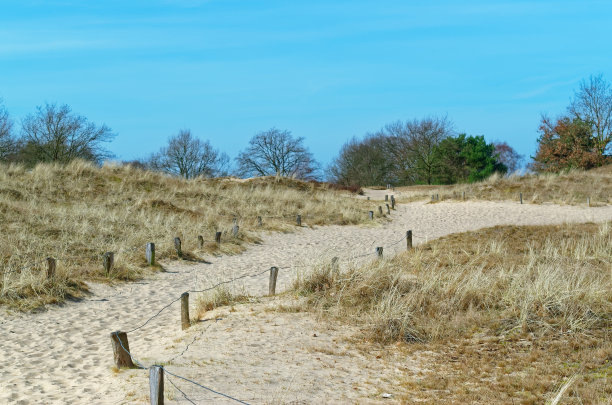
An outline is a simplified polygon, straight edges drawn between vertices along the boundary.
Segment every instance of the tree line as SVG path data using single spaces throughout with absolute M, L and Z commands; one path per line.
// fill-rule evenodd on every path
M 232 171 L 229 156 L 213 147 L 209 141 L 198 138 L 189 130 L 182 130 L 172 136 L 159 151 L 146 158 L 126 163 L 187 178 L 235 175 L 244 177 L 272 175 L 305 179 L 321 179 L 323 175 L 330 181 L 348 186 L 380 185 L 445 184 L 483 180 L 494 173 L 511 173 L 520 168 L 523 158 L 506 142 L 487 143 L 483 135 L 458 134 L 448 117 L 427 117 L 422 119 L 392 122 L 374 133 L 349 140 L 323 174 L 321 167 L 305 145 L 303 137 L 294 137 L 290 131 L 272 128 L 255 134 L 235 159 L 235 167 Z M 610 148 L 612 137 L 612 88 L 601 74 L 581 82 L 565 114 L 553 120 L 543 115 L 539 127 L 538 148 L 527 168 L 537 172 L 557 172 L 573 168 L 587 169 L 611 163 Z M 46 104 L 22 119 L 18 135 L 14 124 L 0 99 L 0 161 L 21 163 L 30 166 L 40 162 L 55 162 L 66 163 L 74 159 L 86 159 L 100 164 L 113 155 L 102 146 L 117 136 L 109 127 L 92 123 L 87 118 L 75 113 L 66 105 Z

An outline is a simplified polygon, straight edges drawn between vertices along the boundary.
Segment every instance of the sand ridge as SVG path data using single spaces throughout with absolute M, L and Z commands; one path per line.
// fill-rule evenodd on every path
M 165 264 L 167 272 L 156 274 L 139 282 L 114 286 L 91 284 L 92 295 L 80 302 L 72 302 L 34 314 L 2 313 L 0 320 L 3 336 L 0 346 L 0 403 L 96 403 L 146 403 L 148 384 L 144 370 L 123 371 L 116 375 L 112 370 L 112 354 L 109 335 L 113 330 L 128 330 L 138 326 L 187 289 L 197 290 L 222 280 L 263 271 L 272 266 L 287 267 L 279 272 L 277 292 L 289 288 L 297 273 L 316 262 L 327 262 L 337 255 L 343 264 L 348 260 L 372 260 L 375 246 L 383 246 L 385 257 L 405 249 L 405 242 L 400 242 L 408 229 L 413 231 L 415 244 L 448 234 L 504 224 L 535 225 L 611 221 L 612 206 L 592 208 L 571 206 L 519 204 L 515 202 L 469 201 L 401 204 L 391 215 L 392 220 L 380 226 L 333 226 L 310 228 L 305 226 L 293 233 L 267 233 L 262 235 L 262 243 L 251 246 L 242 254 L 234 256 L 207 257 L 208 265 L 179 262 Z M 129 335 L 131 352 L 147 364 L 167 361 L 178 355 L 194 340 L 188 351 L 168 363 L 183 374 L 222 392 L 230 393 L 250 403 L 288 403 L 380 401 L 381 390 L 393 388 L 393 375 L 404 371 L 378 365 L 369 370 L 362 354 L 342 344 L 342 338 L 356 331 L 316 322 L 306 314 L 282 314 L 266 310 L 266 305 L 277 305 L 274 299 L 250 306 L 242 306 L 235 312 L 220 310 L 185 332 L 181 332 L 179 309 L 176 303 L 145 326 Z M 267 273 L 259 277 L 242 279 L 231 286 L 258 297 L 267 293 Z M 197 403 L 219 403 L 227 399 L 180 382 L 189 395 L 197 396 Z M 408 359 L 402 366 L 410 370 L 422 366 L 417 359 Z M 173 401 L 186 402 L 178 393 Z M 351 259 L 366 253 L 370 256 Z M 371 194 L 378 197 L 388 192 Z

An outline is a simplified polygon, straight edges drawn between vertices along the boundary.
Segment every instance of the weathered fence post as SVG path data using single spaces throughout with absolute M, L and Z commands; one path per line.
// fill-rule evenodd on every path
M 109 275 L 111 271 L 114 266 L 114 252 L 105 252 L 103 256 L 103 266 L 107 276 Z
M 436 194 L 436 201 L 439 201 L 439 194 Z
M 389 199 L 389 195 L 385 195 L 385 201 L 386 203 Z
M 260 216 L 258 216 L 257 219 L 257 223 L 260 228 L 263 224 L 262 221 L 262 217 Z
M 272 267 L 270 268 L 269 289 L 269 295 L 271 296 L 275 295 L 275 291 L 277 278 L 278 274 L 278 268 L 276 267 Z
M 370 200 L 370 197 L 368 195 L 367 200 Z
M 129 352 L 129 345 L 127 336 L 127 332 L 116 331 L 111 333 L 111 341 L 113 349 L 114 363 L 117 368 L 135 368 L 131 356 Z
M 301 215 L 298 214 L 296 218 L 296 225 L 299 227 L 301 227 Z
M 339 272 L 339 258 L 337 257 L 333 257 L 331 263 L 331 268 L 332 274 L 337 275 Z
M 175 237 L 174 240 L 174 246 L 178 257 L 181 258 L 183 257 L 181 244 L 181 240 L 179 237 Z
M 520 199 L 520 204 L 523 204 L 523 195 L 521 191 L 519 195 Z
M 373 211 L 369 211 L 369 219 L 372 220 L 373 220 L 374 216 L 374 212 Z
M 463 191 L 462 194 L 462 200 L 465 200 L 465 191 Z
M 190 327 L 189 308 L 189 294 L 188 292 L 184 292 L 181 296 L 181 320 L 182 330 L 184 330 Z
M 149 376 L 150 390 L 150 401 L 151 405 L 164 405 L 164 376 L 163 367 L 155 365 L 150 368 Z
M 378 206 L 378 211 L 380 216 L 384 215 L 383 214 L 383 211 L 382 206 Z
M 590 207 L 590 197 L 587 197 L 587 207 Z
M 385 204 L 386 206 L 388 216 L 389 214 L 390 216 L 390 208 L 389 204 Z
M 215 234 L 215 242 L 219 245 L 221 243 L 221 239 L 222 233 L 221 231 L 217 231 Z
M 198 244 L 200 249 L 202 249 L 204 246 L 204 239 L 202 235 L 198 235 Z
M 407 250 L 410 250 L 412 247 L 412 230 L 408 230 L 406 233 L 407 246 Z
M 434 198 L 435 200 L 434 196 L 435 197 L 432 193 L 431 198 L 431 202 L 434 202 Z
M 383 247 L 376 247 L 376 252 L 378 257 L 381 258 L 383 257 Z
M 395 209 L 395 199 L 394 195 L 391 195 L 391 208 L 394 209 Z
M 145 256 L 147 264 L 151 266 L 155 265 L 155 244 L 151 242 L 150 242 L 146 244 Z
M 56 259 L 55 259 L 51 257 L 47 257 L 46 259 L 47 263 L 47 274 L 46 272 L 47 279 L 50 279 L 54 277 L 56 269 Z

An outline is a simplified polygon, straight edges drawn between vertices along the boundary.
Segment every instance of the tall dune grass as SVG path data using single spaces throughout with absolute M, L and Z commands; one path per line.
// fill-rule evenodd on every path
M 356 224 L 367 220 L 368 204 L 348 197 L 346 192 L 328 190 L 326 185 L 306 183 L 287 179 L 197 179 L 189 181 L 128 167 L 110 165 L 99 168 L 83 161 L 76 161 L 66 166 L 42 164 L 30 170 L 20 166 L 0 166 L 0 302 L 24 309 L 61 301 L 68 297 L 80 295 L 85 287 L 84 280 L 109 280 L 102 268 L 101 255 L 107 251 L 115 251 L 115 267 L 109 278 L 127 280 L 140 277 L 145 270 L 144 247 L 147 242 L 155 242 L 159 259 L 174 258 L 173 237 L 180 237 L 188 257 L 196 258 L 203 253 L 234 253 L 240 251 L 244 243 L 256 241 L 259 229 L 289 231 L 295 227 L 295 215 L 300 213 L 305 225 L 336 224 Z M 53 280 L 47 280 L 44 273 L 46 257 L 58 258 L 57 274 Z M 223 242 L 219 248 L 213 241 L 215 231 L 223 231 Z M 240 228 L 236 238 L 231 231 L 235 217 Z M 201 234 L 207 243 L 200 249 L 197 238 Z M 263 227 L 258 227 L 257 216 L 263 217 Z
M 511 200 L 518 201 L 519 193 L 523 193 L 523 199 L 525 203 L 553 203 L 565 205 L 586 205 L 588 197 L 592 206 L 612 204 L 612 164 L 603 167 L 586 171 L 582 170 L 573 170 L 556 174 L 540 174 L 500 176 L 496 174 L 481 182 L 443 186 L 422 186 L 400 187 L 396 189 L 400 194 L 402 199 L 411 201 L 428 198 L 432 195 L 439 195 L 439 200 L 462 200 L 465 192 L 465 199 L 498 200 Z

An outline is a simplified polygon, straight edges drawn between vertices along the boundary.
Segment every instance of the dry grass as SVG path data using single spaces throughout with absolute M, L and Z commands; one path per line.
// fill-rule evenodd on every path
M 461 184 L 446 186 L 421 186 L 399 187 L 395 190 L 400 193 L 402 201 L 411 201 L 429 199 L 433 195 L 439 195 L 439 200 L 462 200 L 465 192 L 465 199 L 498 200 L 519 200 L 519 193 L 523 193 L 523 203 L 553 203 L 565 205 L 586 205 L 588 196 L 593 206 L 612 204 L 612 164 L 600 168 L 587 171 L 575 170 L 558 174 L 547 174 L 503 177 L 496 174 L 484 181 L 470 184 Z
M 367 221 L 367 213 L 374 205 L 348 197 L 348 193 L 328 190 L 326 185 L 283 179 L 266 178 L 249 180 L 223 179 L 197 179 L 189 181 L 127 167 L 109 166 L 98 168 L 88 163 L 77 161 L 66 166 L 54 165 L 40 165 L 31 170 L 18 166 L 0 166 L 0 303 L 23 309 L 29 309 L 79 296 L 86 289 L 85 280 L 131 280 L 142 276 L 145 271 L 144 247 L 147 242 L 156 242 L 157 259 L 177 258 L 172 244 L 174 236 L 180 237 L 187 257 L 196 260 L 203 253 L 235 253 L 241 251 L 245 242 L 254 242 L 260 229 L 282 231 L 290 231 L 295 228 L 295 214 L 301 213 L 303 224 L 311 225 L 330 224 L 355 224 Z M 103 272 L 101 256 L 106 251 L 115 251 L 115 267 L 109 277 Z M 58 258 L 57 276 L 51 280 L 45 278 L 45 257 Z M 220 247 L 213 242 L 216 230 L 223 231 L 223 241 Z M 237 218 L 241 230 L 236 238 L 232 235 L 233 218 Z M 198 243 L 197 235 L 203 235 L 206 242 L 201 250 Z M 263 216 L 263 229 L 257 226 L 257 216 Z
M 564 403 L 608 403 L 601 398 L 612 398 L 612 247 L 612 223 L 557 226 L 504 226 L 445 237 L 388 260 L 375 261 L 363 267 L 351 268 L 336 277 L 324 266 L 296 282 L 296 291 L 307 298 L 308 307 L 322 315 L 344 322 L 358 323 L 363 330 L 363 340 L 387 344 L 397 342 L 406 345 L 408 351 L 435 352 L 438 359 L 422 377 L 406 381 L 407 402 L 418 398 L 430 403 L 544 403 L 574 374 L 577 378 L 564 395 Z

